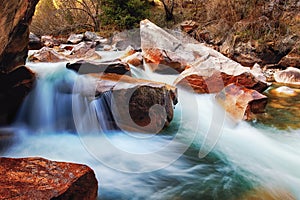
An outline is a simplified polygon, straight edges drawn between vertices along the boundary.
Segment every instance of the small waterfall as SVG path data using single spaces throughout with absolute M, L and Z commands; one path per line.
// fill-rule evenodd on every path
M 74 132 L 76 131 L 76 127 L 74 123 L 74 118 L 81 118 L 83 113 L 88 112 L 89 120 L 83 123 L 78 120 L 78 124 L 85 124 L 85 131 L 92 130 L 91 126 L 94 126 L 94 130 L 107 130 L 116 129 L 110 109 L 110 99 L 109 92 L 103 93 L 100 97 L 91 99 L 90 97 L 78 94 L 90 86 L 86 77 L 80 78 L 76 73 L 71 70 L 66 69 L 66 63 L 51 64 L 38 63 L 40 64 L 30 64 L 30 67 L 36 72 L 38 77 L 35 87 L 25 100 L 20 111 L 15 124 L 19 126 L 24 124 L 34 130 L 42 132 L 47 131 L 67 131 Z M 73 90 L 75 83 L 81 86 L 80 91 Z M 94 94 L 93 90 L 90 95 Z

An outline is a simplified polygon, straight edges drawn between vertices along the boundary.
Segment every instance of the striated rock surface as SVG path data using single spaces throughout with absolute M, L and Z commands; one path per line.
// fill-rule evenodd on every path
M 250 119 L 252 114 L 263 113 L 267 104 L 268 99 L 267 96 L 261 94 L 255 90 L 248 89 L 234 84 L 229 84 L 231 85 L 226 86 L 221 92 L 216 95 L 216 99 L 220 104 L 235 120 Z
M 280 83 L 295 84 L 300 85 L 300 69 L 291 67 L 290 67 L 285 70 L 274 73 L 274 77 L 275 81 Z
M 81 60 L 73 63 L 67 63 L 67 66 L 65 66 L 69 69 L 71 69 L 79 73 L 80 74 L 99 73 L 113 73 L 122 75 L 125 74 L 130 75 L 130 68 L 127 64 L 120 61 L 104 62 L 102 62 L 90 61 Z
M 84 165 L 62 162 L 58 162 L 47 160 L 43 158 L 0 158 L 0 177 L 1 175 L 0 184 L 0 195 L 1 199 L 11 199 L 28 200 L 26 199 L 39 200 L 61 199 L 68 200 L 96 200 L 97 196 L 98 185 L 93 170 Z
M 261 80 L 262 74 L 248 68 L 237 65 L 229 66 L 225 63 L 226 64 L 219 63 L 219 61 L 213 58 L 209 58 L 203 62 L 201 60 L 197 63 L 193 65 L 182 73 L 180 75 L 175 81 L 176 86 L 184 88 L 193 91 L 197 93 L 215 93 L 219 92 L 226 86 L 232 83 L 251 89 L 257 90 L 258 92 L 262 92 L 268 87 L 267 83 L 263 80 Z
M 96 96 L 95 103 L 98 104 L 104 101 L 110 111 L 105 113 L 111 113 L 110 119 L 112 120 L 113 128 L 116 127 L 126 131 L 132 131 L 146 133 L 158 133 L 172 121 L 173 117 L 173 105 L 177 104 L 177 91 L 175 87 L 163 83 L 140 79 L 133 78 L 128 76 L 113 74 L 107 74 L 103 75 L 97 74 L 90 74 L 94 79 L 95 82 L 91 83 L 96 85 L 95 93 L 92 95 Z M 85 88 L 82 92 L 83 93 L 87 91 Z

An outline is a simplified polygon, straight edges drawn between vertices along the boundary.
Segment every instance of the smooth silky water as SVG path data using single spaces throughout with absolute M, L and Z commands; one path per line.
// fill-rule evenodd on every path
M 27 63 L 38 75 L 38 80 L 34 89 L 28 96 L 24 102 L 13 127 L 3 128 L 2 132 L 14 132 L 12 136 L 1 150 L 2 156 L 15 157 L 25 157 L 40 156 L 48 159 L 86 164 L 95 171 L 99 184 L 99 199 L 247 199 L 248 194 L 264 191 L 257 196 L 267 193 L 268 199 L 281 199 L 288 196 L 300 199 L 300 129 L 280 130 L 271 126 L 255 125 L 245 122 L 232 122 L 214 101 L 214 95 L 197 95 L 179 90 L 179 102 L 175 109 L 174 119 L 168 128 L 164 129 L 161 134 L 143 134 L 118 131 L 109 131 L 107 125 L 101 118 L 107 118 L 106 109 L 104 103 L 97 107 L 95 102 L 100 100 L 90 100 L 79 95 L 73 88 L 76 84 L 79 76 L 74 72 L 65 68 L 65 63 L 49 64 L 37 64 Z M 164 82 L 172 83 L 176 75 L 159 75 L 132 67 L 133 76 Z

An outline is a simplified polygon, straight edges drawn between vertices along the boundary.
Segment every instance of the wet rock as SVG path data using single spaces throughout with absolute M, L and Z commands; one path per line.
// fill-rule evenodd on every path
M 285 70 L 276 72 L 274 75 L 274 77 L 275 81 L 280 83 L 295 84 L 300 85 L 300 69 L 291 67 L 290 67 Z
M 28 60 L 31 62 L 58 62 L 67 61 L 68 59 L 63 55 L 59 53 L 53 49 L 48 47 L 43 47 L 43 48 L 36 52 L 30 56 L 29 56 Z
M 68 43 L 74 44 L 78 44 L 83 41 L 84 35 L 82 34 L 71 34 L 68 39 L 68 41 L 67 39 Z
M 244 119 L 248 120 L 251 119 L 251 115 L 260 113 L 264 112 L 268 99 L 266 96 L 261 94 L 255 90 L 248 89 L 244 87 L 233 84 L 229 84 L 231 85 L 226 86 L 221 92 L 216 95 L 216 99 L 225 110 L 236 120 L 240 120 Z
M 99 103 L 99 99 L 104 98 L 105 102 L 108 102 L 108 106 L 115 126 L 124 131 L 131 131 L 145 133 L 158 133 L 165 127 L 169 125 L 173 118 L 173 107 L 177 102 L 177 91 L 175 87 L 163 83 L 140 79 L 133 78 L 128 76 L 113 74 L 107 74 L 103 75 L 95 74 L 92 76 L 95 78 L 96 88 L 94 95 L 97 97 L 96 104 Z
M 88 200 L 96 200 L 98 187 L 94 172 L 89 167 L 85 165 L 62 162 L 58 162 L 47 160 L 43 158 L 0 158 L 1 165 L 0 166 L 0 194 L 1 198 L 6 199 L 50 199 L 79 200 L 83 199 Z
M 29 30 L 28 26 L 34 13 L 36 4 L 38 3 L 38 0 L 27 1 L 15 0 L 2 0 L 0 6 L 0 28 L 1 26 L 0 35 L 0 71 L 7 72 L 12 70 L 18 66 L 24 65 L 27 57 L 28 49 L 29 34 Z
M 221 63 L 217 60 L 209 58 L 203 62 L 201 60 L 193 65 L 182 73 L 180 75 L 175 81 L 174 83 L 176 86 L 184 88 L 197 93 L 215 93 L 219 92 L 226 86 L 232 83 L 236 83 L 238 85 L 243 86 L 249 89 L 253 89 L 261 92 L 265 90 L 268 86 L 264 79 L 263 75 L 259 72 L 253 71 L 248 68 L 239 66 L 239 65 L 232 66 L 225 63 Z
M 38 50 L 42 48 L 43 47 L 43 43 L 41 42 L 40 38 L 35 35 L 36 34 L 31 33 L 29 34 L 29 38 L 28 49 L 31 50 Z
M 79 73 L 80 74 L 101 73 L 113 73 L 122 75 L 125 74 L 130 75 L 130 68 L 127 64 L 120 61 L 103 62 L 89 61 L 81 60 L 73 63 L 67 63 L 66 67 L 69 69 L 71 69 Z

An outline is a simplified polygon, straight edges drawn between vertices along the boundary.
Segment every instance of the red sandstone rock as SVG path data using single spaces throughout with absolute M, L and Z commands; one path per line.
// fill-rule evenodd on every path
M 260 92 L 264 91 L 268 86 L 265 82 L 258 80 L 251 72 L 246 70 L 246 68 L 233 69 L 227 68 L 219 70 L 212 68 L 201 68 L 191 67 L 184 71 L 181 75 L 175 82 L 176 86 L 184 88 L 193 91 L 197 93 L 215 93 L 219 92 L 226 86 L 232 83 L 251 89 L 258 90 L 256 91 Z
M 251 115 L 264 112 L 265 107 L 267 103 L 267 98 L 266 96 L 261 94 L 255 90 L 248 89 L 234 84 L 229 84 L 231 85 L 226 86 L 221 92 L 216 95 L 216 99 L 220 104 L 235 120 L 239 120 L 246 119 L 246 120 L 251 119 Z
M 0 158 L 0 195 L 1 199 L 11 199 L 26 200 L 30 199 L 43 200 L 50 199 L 79 200 L 95 200 L 97 196 L 98 185 L 93 170 L 84 165 L 62 162 L 58 162 L 47 160 L 43 158 Z

